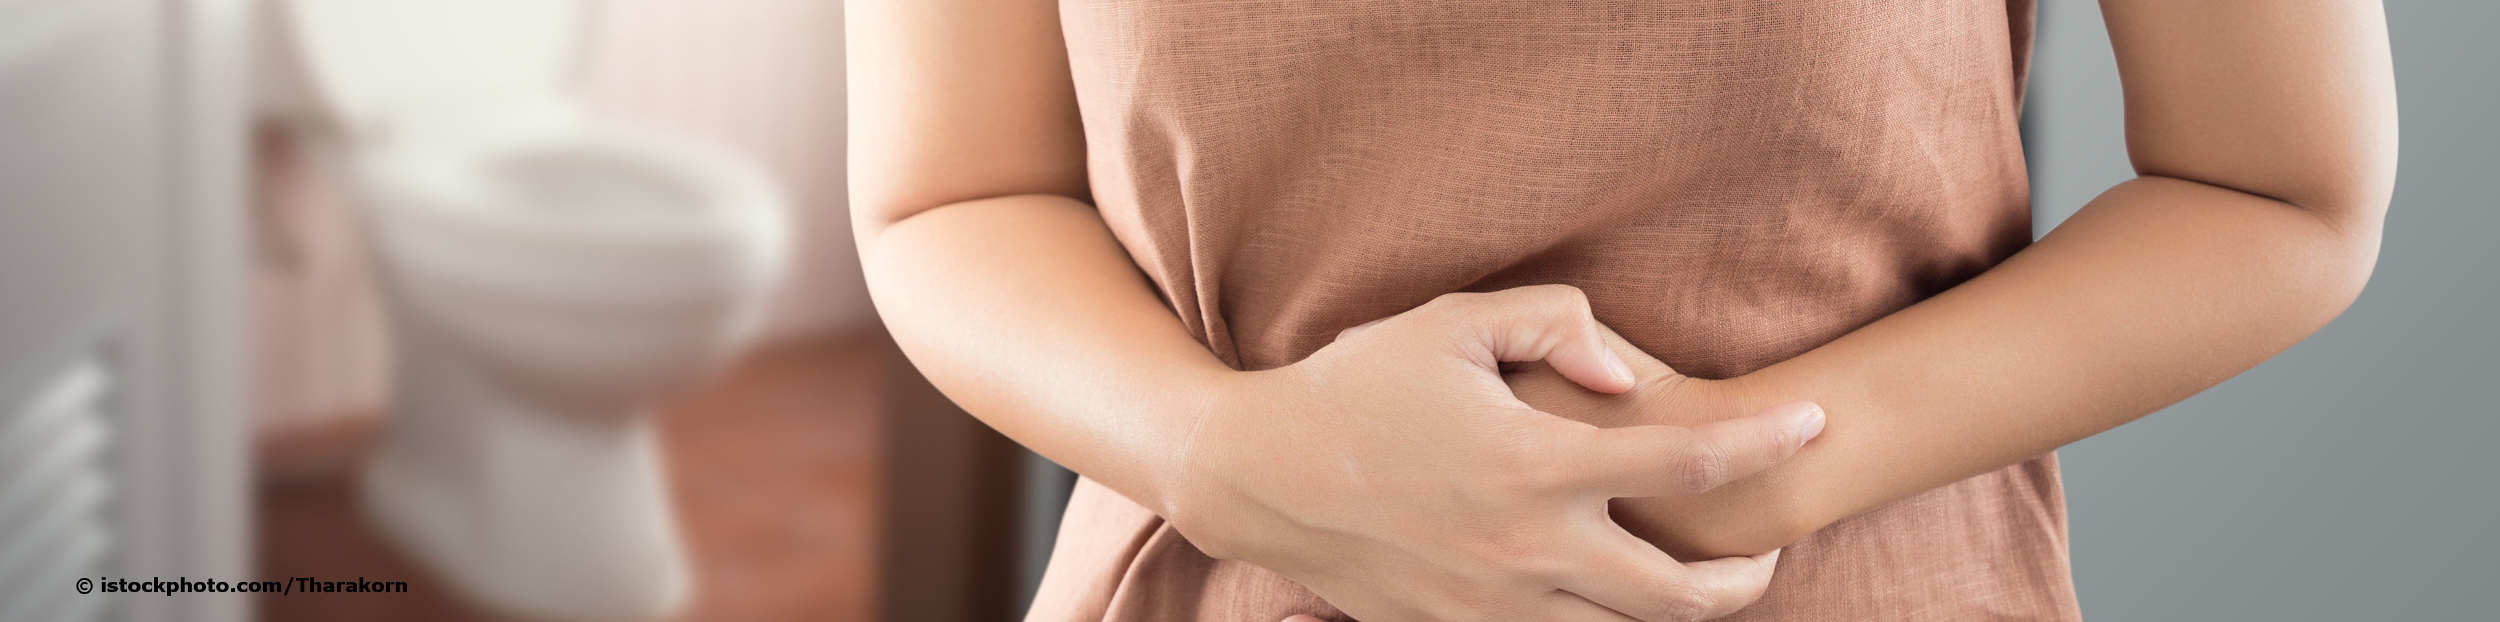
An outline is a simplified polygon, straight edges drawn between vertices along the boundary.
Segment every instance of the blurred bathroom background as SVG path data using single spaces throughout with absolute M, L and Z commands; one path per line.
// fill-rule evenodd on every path
M 388 46 L 436 35 L 436 47 L 485 46 L 464 28 L 431 33 L 409 15 L 323 17 L 339 5 L 372 4 L 426 12 L 429 3 L 343 0 L 86 0 L 0 3 L 0 421 L 0 620 L 497 620 L 535 617 L 459 588 L 443 571 L 472 564 L 426 562 L 368 519 L 359 473 L 386 437 L 396 344 L 352 165 L 357 120 L 287 118 L 364 115 L 357 100 L 423 89 L 423 77 L 365 86 L 357 76 L 319 76 L 322 53 L 348 59 L 334 71 L 389 66 Z M 656 435 L 693 589 L 673 620 L 1005 619 L 1019 608 L 1037 549 L 1019 492 L 1029 458 L 951 408 L 908 369 L 881 335 L 861 286 L 844 211 L 842 9 L 839 2 L 610 0 L 578 3 L 582 43 L 550 86 L 592 118 L 725 151 L 768 176 L 787 209 L 785 266 L 734 360 L 659 399 Z M 406 581 L 406 593 L 114 595 L 73 592 L 73 578 L 288 580 L 297 577 Z M 410 24 L 395 40 L 325 41 L 290 29 L 328 19 L 367 29 L 377 20 Z M 454 84 L 466 98 L 518 99 L 542 94 Z M 457 64 L 481 51 L 410 71 L 510 71 Z M 496 2 L 468 2 L 466 18 L 495 19 Z
M 842 4 L 823 0 L 428 2 L 375 0 L 0 0 L 0 621 L 510 620 L 597 609 L 646 596 L 679 620 L 996 620 L 1017 618 L 1039 572 L 1070 476 L 987 431 L 924 384 L 883 337 L 860 283 L 845 214 Z M 2487 238 L 2500 224 L 2487 183 L 2500 141 L 2500 66 L 2480 30 L 2500 23 L 2500 9 L 2477 3 L 2389 3 L 2404 102 L 2403 175 L 2377 280 L 2344 319 L 2277 360 L 2160 415 L 2066 451 L 2077 575 L 2086 612 L 2110 619 L 2473 619 L 2500 574 L 2500 507 L 2486 450 L 2500 426 L 2482 395 L 2500 346 L 2500 262 Z M 786 253 L 729 259 L 623 245 L 616 269 L 549 278 L 455 267 L 464 256 L 587 261 L 549 250 L 624 242 L 509 223 L 475 236 L 422 230 L 476 214 L 397 195 L 360 161 L 465 162 L 484 146 L 396 152 L 387 117 L 467 108 L 459 100 L 561 100 L 558 126 L 589 118 L 628 134 L 668 137 L 644 159 L 511 175 L 568 177 L 560 183 L 663 188 L 694 212 L 742 185 L 706 167 L 748 171 L 776 191 L 771 224 L 686 244 L 739 249 L 737 234 L 787 240 Z M 635 358 L 692 365 L 660 371 L 667 384 L 588 391 L 617 401 L 573 400 L 546 379 L 443 391 L 537 405 L 481 426 L 522 426 L 556 449 L 590 443 L 596 466 L 498 471 L 478 438 L 410 450 L 415 470 L 471 473 L 453 541 L 496 545 L 451 553 L 371 496 L 362 473 L 385 450 L 443 430 L 390 426 L 395 411 L 451 408 L 392 399 L 394 385 L 578 367 L 629 377 Z M 2026 126 L 2042 231 L 2125 171 L 2112 61 L 2091 3 L 2046 3 Z M 613 524 L 675 536 L 652 554 L 684 575 L 591 580 L 498 555 Z M 295 579 L 405 581 L 405 593 L 82 594 L 78 579 Z M 674 278 L 719 330 L 668 343 L 644 338 L 696 322 L 630 305 Z M 561 36 L 496 39 L 456 25 L 525 5 Z M 519 324 L 505 315 L 606 339 L 546 344 L 475 339 Z M 566 208 L 532 216 L 603 230 L 641 217 Z M 528 71 L 499 65 L 498 40 L 549 61 Z M 414 247 L 377 247 L 376 233 L 407 231 Z M 701 287 L 771 273 L 762 289 Z M 384 47 L 436 40 L 443 49 L 394 55 Z M 532 410 L 614 410 L 607 416 L 525 413 Z M 688 165 L 676 151 L 725 154 Z

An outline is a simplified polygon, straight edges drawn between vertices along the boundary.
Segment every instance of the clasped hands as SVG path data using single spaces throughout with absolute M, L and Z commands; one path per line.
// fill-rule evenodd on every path
M 1698 497 L 1769 468 L 1797 452 L 1823 429 L 1823 414 L 1811 404 L 1787 403 L 1754 413 L 1730 384 L 1682 376 L 1630 346 L 1595 321 L 1581 292 L 1568 286 L 1548 285 L 1445 296 L 1404 313 L 1348 330 L 1333 343 L 1292 366 L 1230 375 L 1167 471 L 1177 475 L 1161 511 L 1176 529 L 1209 555 L 1253 563 L 1295 579 L 1353 617 L 1370 622 L 1441 620 L 1682 621 L 1721 617 L 1758 599 L 1769 580 L 1778 551 L 1732 551 L 1748 539 L 1712 533 L 1751 524 L 1725 504 Z

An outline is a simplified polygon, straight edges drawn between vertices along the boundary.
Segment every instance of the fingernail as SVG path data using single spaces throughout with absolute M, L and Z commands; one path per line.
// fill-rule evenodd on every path
M 1636 380 L 1632 371 L 1621 357 L 1608 350 L 1604 357 L 1605 365 L 1610 376 L 1627 386 L 1634 384 Z
M 1824 430 L 1827 418 L 1824 412 L 1817 404 L 1810 402 L 1796 402 L 1776 407 L 1791 412 L 1787 415 L 1801 431 L 1798 436 L 1799 447 L 1817 437 Z
M 1803 445 L 1807 442 L 1823 435 L 1823 408 L 1813 402 L 1809 402 L 1805 407 L 1805 435 L 1799 435 L 1798 445 Z

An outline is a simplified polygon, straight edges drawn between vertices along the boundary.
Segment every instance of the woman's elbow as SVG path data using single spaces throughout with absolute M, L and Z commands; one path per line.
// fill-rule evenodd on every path
M 2322 250 L 2330 272 L 2324 275 L 2334 294 L 2338 314 L 2358 296 L 2374 270 L 2380 248 L 2384 222 L 2394 197 L 2397 177 L 2398 150 L 2394 132 L 2395 121 L 2391 115 L 2372 125 L 2379 130 L 2363 133 L 2340 149 L 2332 149 L 2311 161 L 2309 192 L 2283 199 L 2320 219 L 2332 233 L 2332 243 Z
M 2337 184 L 2338 191 L 2310 200 L 2292 202 L 2295 206 L 2318 218 L 2327 230 L 2323 243 L 2313 248 L 2312 257 L 2316 260 L 2315 275 L 2320 300 L 2328 305 L 2327 312 L 2329 318 L 2339 315 L 2357 299 L 2374 273 L 2381 247 L 2385 218 L 2392 202 L 2395 173 L 2393 159 L 2390 155 L 2384 163 L 2361 167 L 2348 182 Z
M 2284 233 L 2266 256 L 2275 263 L 2281 291 L 2297 295 L 2290 307 L 2316 313 L 2319 325 L 2339 315 L 2357 299 L 2375 270 L 2384 224 L 2394 193 L 2396 168 L 2393 144 L 2353 146 L 2243 166 L 2226 174 L 2186 167 L 2174 175 L 2151 170 L 2148 174 L 2180 179 L 2273 202 L 2279 207 L 2305 215 L 2316 226 L 2275 230 Z

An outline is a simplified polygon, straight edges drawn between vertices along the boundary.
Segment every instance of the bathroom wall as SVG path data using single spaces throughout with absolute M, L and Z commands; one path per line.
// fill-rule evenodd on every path
M 764 163 L 782 182 L 799 216 L 802 237 L 789 284 L 778 301 L 767 330 L 767 341 L 802 339 L 868 326 L 872 320 L 844 215 L 841 4 L 808 0 L 738 0 L 698 3 L 651 0 L 608 0 L 599 4 L 594 44 L 580 88 L 594 110 L 722 144 Z M 334 190 L 315 174 L 306 150 L 285 130 L 266 126 L 255 138 L 261 243 L 255 282 L 258 410 L 266 423 L 277 424 L 372 410 L 384 394 L 387 353 L 359 243 Z
M 717 141 L 763 161 L 777 174 L 799 210 L 803 233 L 790 288 L 784 292 L 769 332 L 778 338 L 793 338 L 863 326 L 873 321 L 849 231 L 845 198 L 842 5 L 818 0 L 737 0 L 699 3 L 658 0 L 608 0 L 587 84 L 589 97 L 600 109 L 661 128 Z

